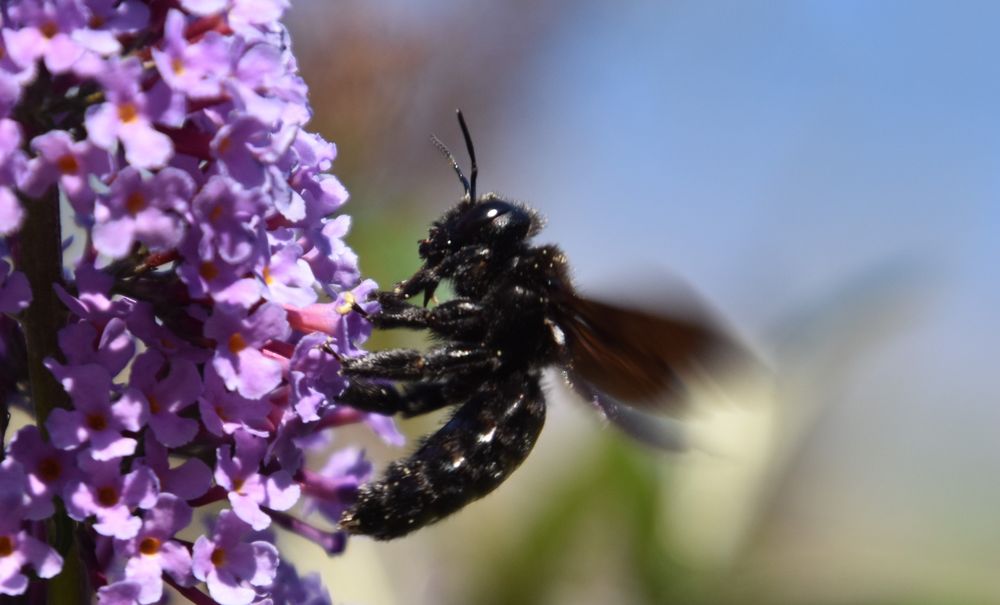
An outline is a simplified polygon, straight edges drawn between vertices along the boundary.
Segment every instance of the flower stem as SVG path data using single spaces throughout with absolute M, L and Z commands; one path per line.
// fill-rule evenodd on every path
M 69 407 L 68 397 L 60 384 L 44 365 L 45 358 L 59 356 L 58 331 L 65 322 L 66 311 L 56 295 L 54 285 L 62 282 L 62 248 L 58 189 L 52 188 L 40 199 L 22 198 L 27 214 L 13 251 L 18 268 L 26 274 L 32 290 L 32 301 L 21 317 L 27 350 L 27 357 L 31 397 L 39 430 L 46 434 L 45 423 L 51 411 L 57 407 Z M 69 542 L 59 545 L 64 558 L 63 570 L 48 582 L 47 598 L 50 604 L 84 604 L 90 602 L 77 542 L 72 538 L 74 522 L 63 513 L 54 516 L 50 523 L 50 530 L 57 542 Z
M 31 395 L 39 428 L 45 433 L 45 422 L 54 407 L 68 407 L 68 397 L 60 384 L 44 365 L 46 357 L 59 357 L 57 333 L 64 323 L 66 311 L 56 295 L 54 285 L 62 282 L 62 249 L 58 189 L 52 188 L 40 199 L 22 198 L 27 216 L 18 236 L 17 246 L 14 251 L 18 269 L 26 273 L 32 292 L 32 301 L 21 317 L 28 354 L 28 366 Z

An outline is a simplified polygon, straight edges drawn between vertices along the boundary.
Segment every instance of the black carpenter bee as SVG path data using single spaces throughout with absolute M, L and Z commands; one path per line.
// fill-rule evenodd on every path
M 716 360 L 719 354 L 736 350 L 729 339 L 709 322 L 631 311 L 579 296 L 571 284 L 566 257 L 557 246 L 530 243 L 543 224 L 536 211 L 492 193 L 476 196 L 477 165 L 469 131 L 460 110 L 457 114 L 472 165 L 469 180 L 442 142 L 432 139 L 450 161 L 466 192 L 462 199 L 433 224 L 418 249 L 423 264 L 413 276 L 377 296 L 382 310 L 369 318 L 375 328 L 427 329 L 440 344 L 426 351 L 403 349 L 385 350 L 343 360 L 343 372 L 351 381 L 340 400 L 359 409 L 408 417 L 455 405 L 456 413 L 407 458 L 390 463 L 382 478 L 361 487 L 353 505 L 343 514 L 340 525 L 349 532 L 387 541 L 442 519 L 497 488 L 528 456 L 543 425 L 546 408 L 541 382 L 542 370 L 554 366 L 562 369 L 573 387 L 607 416 L 637 438 L 657 445 L 672 446 L 671 440 L 645 421 L 645 415 L 632 408 L 653 411 L 676 400 L 684 388 L 683 373 Z M 429 308 L 427 304 L 442 280 L 450 280 L 455 297 Z M 422 293 L 422 307 L 406 301 Z

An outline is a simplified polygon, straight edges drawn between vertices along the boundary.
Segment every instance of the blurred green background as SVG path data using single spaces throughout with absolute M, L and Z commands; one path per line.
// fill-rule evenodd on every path
M 335 172 L 351 191 L 352 236 L 364 273 L 388 287 L 417 267 L 416 242 L 462 190 L 428 137 L 436 133 L 465 161 L 453 108 L 465 110 L 480 157 L 480 190 L 495 190 L 537 207 L 550 221 L 538 240 L 558 243 L 568 252 L 580 289 L 613 298 L 649 299 L 666 272 L 694 285 L 761 355 L 772 372 L 738 384 L 738 404 L 696 419 L 715 447 L 674 456 L 643 450 L 615 432 L 552 381 L 548 424 L 532 457 L 499 491 L 439 524 L 391 544 L 354 539 L 345 555 L 330 561 L 308 543 L 294 548 L 299 568 L 321 570 L 336 602 L 367 604 L 1000 604 L 1000 412 L 996 383 L 1000 255 L 1000 4 L 992 2 L 768 2 L 493 0 L 403 2 L 399 0 L 298 0 L 287 19 L 316 114 L 311 126 L 339 145 Z M 380 464 L 406 453 L 380 446 L 361 432 L 338 432 L 338 447 L 362 441 Z M 440 425 L 439 417 L 403 423 L 414 439 Z M 420 341 L 396 333 L 376 337 L 372 349 Z

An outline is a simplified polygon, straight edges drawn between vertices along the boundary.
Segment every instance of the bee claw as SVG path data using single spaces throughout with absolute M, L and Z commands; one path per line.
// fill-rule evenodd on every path
M 351 309 L 362 317 L 368 319 L 370 315 L 361 305 L 356 302 L 352 302 Z

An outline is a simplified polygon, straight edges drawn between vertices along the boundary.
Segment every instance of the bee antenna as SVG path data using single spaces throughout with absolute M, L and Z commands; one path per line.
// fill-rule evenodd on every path
M 465 176 L 453 155 L 444 143 L 433 134 L 431 138 L 432 143 L 437 147 L 448 160 L 463 186 L 466 193 L 470 196 L 470 200 L 474 202 L 474 198 L 472 194 L 472 187 L 469 181 Z
M 463 115 L 461 109 L 456 109 L 457 116 L 463 135 L 471 163 L 470 182 L 469 191 L 470 197 L 474 202 L 476 198 L 475 194 L 478 171 L 478 167 L 475 152 L 470 133 Z

